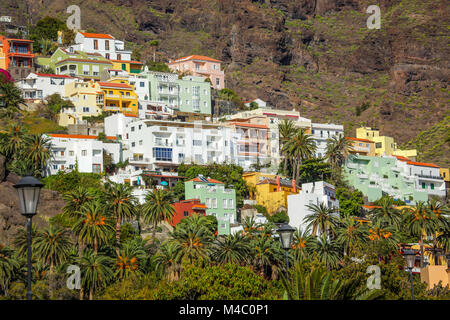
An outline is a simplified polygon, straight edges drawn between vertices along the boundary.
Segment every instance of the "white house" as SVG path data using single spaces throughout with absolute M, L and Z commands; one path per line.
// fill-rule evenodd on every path
M 52 157 L 47 166 L 46 173 L 50 175 L 56 174 L 59 171 L 69 171 L 75 169 L 76 164 L 78 167 L 78 171 L 88 173 L 99 173 L 103 171 L 103 153 L 104 145 L 109 145 L 106 147 L 111 152 L 118 152 L 119 145 L 118 144 L 114 147 L 112 143 L 104 143 L 96 138 L 97 136 L 63 134 L 46 134 L 46 136 L 50 138 Z M 115 140 L 115 137 L 108 137 L 108 139 Z
M 70 52 L 79 51 L 83 51 L 89 53 L 99 53 L 104 57 L 111 60 L 131 60 L 131 55 L 132 51 L 124 49 L 124 41 L 116 40 L 111 34 L 99 34 L 82 32 L 78 32 L 76 35 L 74 40 L 75 44 L 70 46 L 69 49 Z
M 344 129 L 343 125 L 331 124 L 311 123 L 311 133 L 317 147 L 315 154 L 315 157 L 324 157 L 326 153 L 327 147 L 327 139 L 331 138 L 334 136 L 344 136 Z
M 245 106 L 250 107 L 250 104 L 253 102 L 257 104 L 258 106 L 258 108 L 265 108 L 267 107 L 267 103 L 264 101 L 258 98 L 253 100 L 247 101 L 245 102 Z
M 307 225 L 304 221 L 305 217 L 313 212 L 306 206 L 313 204 L 318 205 L 322 202 L 326 207 L 330 208 L 332 207 L 339 208 L 339 202 L 335 196 L 335 188 L 334 186 L 323 181 L 317 181 L 303 184 L 300 193 L 287 196 L 288 208 L 289 224 L 296 228 L 306 229 Z
M 34 73 L 32 72 L 25 78 L 16 82 L 17 85 L 21 90 L 23 94 L 23 98 L 27 100 L 41 100 L 50 95 L 57 93 L 61 95 L 61 97 L 65 97 L 65 85 L 73 82 L 78 79 L 67 75 L 46 74 L 40 73 Z

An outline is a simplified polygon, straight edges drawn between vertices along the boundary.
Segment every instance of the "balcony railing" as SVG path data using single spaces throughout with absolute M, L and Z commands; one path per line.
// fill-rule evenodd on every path
M 415 176 L 417 176 L 421 178 L 431 179 L 436 180 L 442 180 L 442 177 L 438 176 L 429 175 L 421 174 L 415 174 Z

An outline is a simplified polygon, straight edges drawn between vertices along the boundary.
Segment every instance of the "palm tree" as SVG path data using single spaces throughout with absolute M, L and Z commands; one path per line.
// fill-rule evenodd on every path
M 111 260 L 109 257 L 95 253 L 93 250 L 89 249 L 83 253 L 83 255 L 79 261 L 81 274 L 81 286 L 84 292 L 89 291 L 89 300 L 93 300 L 94 292 L 106 286 L 108 282 L 113 276 L 113 272 L 110 266 Z M 79 299 L 83 299 L 82 294 Z
M 13 118 L 15 114 L 20 111 L 20 105 L 25 103 L 25 101 L 23 97 L 20 89 L 16 86 L 14 82 L 10 81 L 3 81 L 0 78 L 0 97 L 3 102 L 4 106 L 1 111 L 2 115 L 8 118 Z
M 127 242 L 123 244 L 119 254 L 116 259 L 116 271 L 115 276 L 122 279 L 125 278 L 137 276 L 142 274 L 142 266 L 147 256 L 145 249 L 142 247 L 142 243 L 133 240 Z
M 50 224 L 50 227 L 42 231 L 37 233 L 35 245 L 36 256 L 41 263 L 49 265 L 50 289 L 50 296 L 53 296 L 54 282 L 54 267 L 60 265 L 66 261 L 70 254 L 72 245 L 70 241 L 70 237 L 68 231 Z
M 367 241 L 367 232 L 359 222 L 352 217 L 348 216 L 349 217 L 345 217 L 339 221 L 338 226 L 336 230 L 336 239 L 343 249 L 345 255 L 351 255 L 356 246 L 363 243 Z
M 383 197 L 379 200 L 380 208 L 375 208 L 370 211 L 369 216 L 374 222 L 380 221 L 384 226 L 393 225 L 399 227 L 402 219 L 401 211 L 394 208 L 394 199 L 391 197 Z
M 421 263 L 421 267 L 424 267 L 424 258 L 423 237 L 425 233 L 427 235 L 435 233 L 439 226 L 439 220 L 434 212 L 427 207 L 426 203 L 422 201 L 418 201 L 414 207 L 410 208 L 406 208 L 403 210 L 404 214 L 404 219 L 405 225 L 408 230 L 410 234 L 420 239 Z
M 175 213 L 175 209 L 172 204 L 174 200 L 173 194 L 171 192 L 160 189 L 157 189 L 152 192 L 148 192 L 145 198 L 145 202 L 142 208 L 143 221 L 153 224 L 154 228 L 153 229 L 152 241 L 155 242 L 156 228 L 158 223 L 162 221 L 172 221 L 173 217 Z
M 72 246 L 69 235 L 68 231 L 50 224 L 50 227 L 42 231 L 37 233 L 36 238 L 35 245 L 36 255 L 42 263 L 49 265 L 49 273 L 53 275 L 55 266 L 62 264 L 66 260 L 69 255 Z
M 51 147 L 50 138 L 42 135 L 37 134 L 35 135 L 30 135 L 26 136 L 25 141 L 25 148 L 21 154 L 23 157 L 30 160 L 32 164 L 32 168 L 35 170 L 39 170 L 42 173 L 52 156 L 50 149 Z
M 188 259 L 191 265 L 197 259 L 205 260 L 209 260 L 209 246 L 213 240 L 213 236 L 207 225 L 208 222 L 204 216 L 193 214 L 192 216 L 183 220 L 184 224 L 178 224 L 174 231 L 169 234 L 173 239 L 173 241 L 179 245 L 181 249 L 180 250 L 181 259 Z
M 13 278 L 15 274 L 15 270 L 19 269 L 20 265 L 17 259 L 13 256 L 14 251 L 11 249 L 1 244 L 0 245 L 0 284 L 5 297 L 8 295 L 9 282 Z
M 292 139 L 295 134 L 297 130 L 293 121 L 285 119 L 278 126 L 278 127 L 280 138 L 281 145 L 280 146 L 280 150 L 283 150 L 284 145 L 290 140 Z M 288 155 L 284 153 L 284 159 L 283 172 L 286 176 L 287 172 L 287 167 Z
M 95 253 L 98 253 L 98 247 L 107 242 L 110 236 L 114 231 L 114 228 L 111 223 L 104 214 L 100 203 L 98 201 L 94 202 L 88 202 L 83 205 L 80 210 L 81 216 L 73 226 L 72 229 L 77 236 L 77 242 L 92 246 Z
M 365 287 L 363 282 L 359 279 L 349 279 L 345 280 L 339 279 L 332 279 L 332 275 L 329 271 L 322 267 L 314 268 L 308 272 L 302 268 L 301 264 L 297 262 L 288 280 L 282 273 L 281 277 L 283 286 L 286 290 L 288 299 L 293 300 L 373 300 L 381 297 L 383 293 L 379 290 L 370 290 Z
M 249 245 L 245 242 L 245 238 L 240 234 L 233 235 L 227 235 L 223 237 L 217 239 L 212 250 L 212 254 L 211 255 L 214 260 L 222 264 L 230 263 L 237 264 L 241 264 L 246 261 L 248 254 L 249 256 L 250 250 Z
M 304 222 L 308 223 L 307 228 L 313 229 L 311 235 L 316 236 L 318 232 L 321 234 L 328 234 L 333 231 L 337 223 L 336 210 L 335 208 L 326 206 L 322 201 L 319 205 L 313 204 L 306 206 L 312 213 L 307 215 L 304 219 Z
M 299 173 L 302 162 L 306 159 L 312 158 L 317 147 L 311 135 L 306 134 L 306 131 L 301 127 L 294 136 L 290 140 L 286 142 L 282 149 L 282 153 L 287 154 L 291 160 L 293 171 L 293 178 L 298 182 Z
M 335 268 L 338 266 L 342 256 L 341 248 L 338 242 L 334 240 L 330 240 L 328 236 L 324 233 L 320 237 L 312 239 L 309 249 L 309 253 L 318 257 L 319 261 L 323 262 L 327 267 L 331 268 Z
M 116 252 L 119 256 L 120 246 L 121 228 L 122 222 L 126 219 L 131 219 L 136 213 L 135 206 L 136 208 L 136 198 L 132 194 L 133 187 L 126 184 L 121 184 L 108 181 L 105 185 L 105 191 L 101 196 L 101 200 L 104 206 L 106 211 L 111 213 L 114 218 L 116 222 L 115 228 L 116 230 Z
M 295 255 L 297 260 L 307 255 L 307 249 L 312 239 L 310 234 L 308 230 L 307 229 L 303 230 L 300 228 L 301 229 L 296 229 L 293 236 L 293 243 L 292 247 L 295 251 Z
M 348 156 L 350 150 L 352 150 L 352 144 L 342 135 L 334 136 L 326 140 L 327 144 L 327 149 L 325 155 L 329 162 L 333 168 L 337 168 L 341 167 L 345 160 Z
M 0 142 L 0 153 L 6 156 L 7 160 L 16 159 L 19 155 L 19 154 L 23 149 L 25 145 L 25 139 L 26 135 L 23 128 L 20 124 L 15 123 L 9 126 L 7 135 L 3 136 Z
M 85 186 L 80 185 L 74 190 L 66 192 L 63 196 L 63 200 L 65 200 L 65 205 L 62 210 L 65 215 L 76 220 L 80 219 L 82 215 L 81 209 L 85 204 L 94 199 L 94 196 L 90 192 Z
M 252 241 L 250 245 L 251 249 L 251 255 L 254 259 L 253 265 L 257 266 L 264 277 L 268 275 L 269 267 L 273 271 L 274 267 L 280 263 L 280 261 L 283 261 L 284 254 L 282 252 L 281 246 L 279 242 L 274 242 L 270 234 L 265 233 L 261 233 Z
M 161 246 L 157 253 L 153 257 L 153 261 L 155 265 L 156 270 L 161 274 L 167 274 L 170 280 L 178 280 L 178 266 L 181 261 L 180 258 L 180 244 L 176 242 L 172 241 L 165 241 Z

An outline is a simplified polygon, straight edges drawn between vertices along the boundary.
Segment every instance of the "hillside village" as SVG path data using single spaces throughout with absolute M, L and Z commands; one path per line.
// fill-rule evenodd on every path
M 233 102 L 234 92 L 226 87 L 223 62 L 213 57 L 194 54 L 167 61 L 165 71 L 158 70 L 132 58 L 132 53 L 121 40 L 110 34 L 86 32 L 79 30 L 70 45 L 61 45 L 50 55 L 35 54 L 32 40 L 0 36 L 0 69 L 3 83 L 12 83 L 19 89 L 23 103 L 2 130 L 9 138 L 21 131 L 21 116 L 41 111 L 58 100 L 58 107 L 52 114 L 54 129 L 39 133 L 41 146 L 49 152 L 38 165 L 7 166 L 7 171 L 20 175 L 32 171 L 52 189 L 50 182 L 71 172 L 98 175 L 103 183 L 127 185 L 138 206 L 145 206 L 151 197 L 149 193 L 171 191 L 175 196 L 172 201 L 174 216 L 148 225 L 148 234 L 164 238 L 164 232 L 173 232 L 182 220 L 195 215 L 213 216 L 216 220 L 215 236 L 229 236 L 247 232 L 248 221 L 252 220 L 259 225 L 288 223 L 296 229 L 305 230 L 311 227 L 311 216 L 320 212 L 331 212 L 336 218 L 350 213 L 358 223 L 367 223 L 372 211 L 382 207 L 387 198 L 397 208 L 413 208 L 419 204 L 437 200 L 447 205 L 450 188 L 450 170 L 431 163 L 419 162 L 417 149 L 399 149 L 394 138 L 373 127 L 358 127 L 354 137 L 346 136 L 343 124 L 311 121 L 296 110 L 281 110 L 258 98 L 239 104 Z M 441 264 L 422 251 L 417 260 L 432 265 Z M 11 102 L 0 95 L 0 104 L 7 107 Z M 356 208 L 350 208 L 351 197 L 357 197 Z M 419 250 L 418 242 L 411 247 Z

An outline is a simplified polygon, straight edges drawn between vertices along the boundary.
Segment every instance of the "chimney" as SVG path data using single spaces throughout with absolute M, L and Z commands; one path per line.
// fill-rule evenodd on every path
M 293 193 L 296 193 L 296 184 L 295 179 L 292 179 L 292 183 Z
M 276 176 L 277 190 L 279 193 L 280 189 L 280 177 L 278 176 Z

